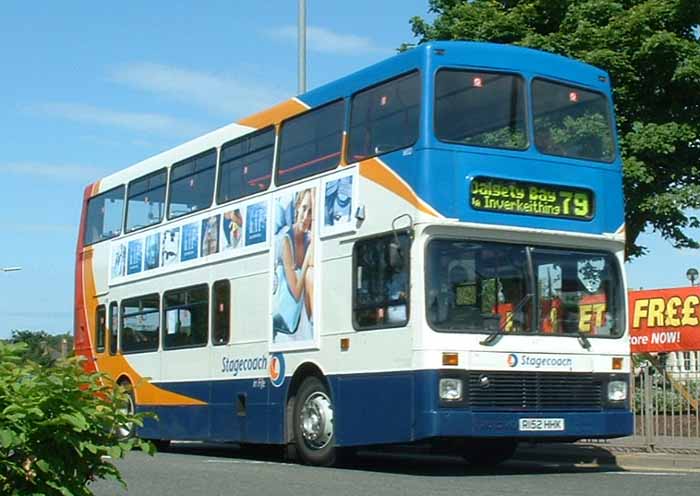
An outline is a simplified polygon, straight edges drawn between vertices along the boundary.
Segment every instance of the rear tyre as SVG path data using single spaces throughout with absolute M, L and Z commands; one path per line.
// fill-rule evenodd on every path
M 296 453 L 303 463 L 310 465 L 323 466 L 333 465 L 336 461 L 337 451 L 335 444 L 334 411 L 331 398 L 327 388 L 322 381 L 315 377 L 308 377 L 302 384 L 296 396 L 293 413 L 293 425 Z
M 504 462 L 513 456 L 517 447 L 517 441 L 510 439 L 491 439 L 487 440 L 471 440 L 464 443 L 462 454 L 463 458 L 468 462 L 473 465 L 484 467 L 494 466 Z
M 122 382 L 118 384 L 126 389 L 127 403 L 123 406 L 122 410 L 123 414 L 134 415 L 135 411 L 135 398 L 132 385 L 128 382 Z M 132 422 L 127 422 L 117 426 L 116 433 L 120 439 L 129 439 L 136 436 L 136 425 Z

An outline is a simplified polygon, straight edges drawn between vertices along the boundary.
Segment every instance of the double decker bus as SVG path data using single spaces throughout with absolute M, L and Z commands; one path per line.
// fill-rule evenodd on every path
M 90 367 L 131 388 L 132 409 L 156 412 L 158 420 L 148 420 L 137 434 L 153 441 L 200 440 L 286 445 L 306 464 L 331 465 L 342 448 L 416 442 L 460 454 L 474 463 L 496 463 L 511 457 L 519 441 L 564 441 L 625 436 L 633 430 L 628 394 L 630 364 L 623 268 L 624 232 L 621 162 L 616 140 L 609 75 L 594 67 L 555 55 L 518 47 L 466 42 L 434 42 L 417 47 L 107 176 L 85 189 L 76 260 L 75 348 Z

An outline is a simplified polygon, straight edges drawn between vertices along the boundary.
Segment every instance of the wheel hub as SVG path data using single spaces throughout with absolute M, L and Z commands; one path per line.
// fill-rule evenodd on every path
M 307 445 L 314 449 L 322 449 L 329 443 L 333 435 L 333 412 L 331 402 L 327 395 L 321 392 L 315 392 L 307 398 L 300 412 L 300 429 L 303 437 Z

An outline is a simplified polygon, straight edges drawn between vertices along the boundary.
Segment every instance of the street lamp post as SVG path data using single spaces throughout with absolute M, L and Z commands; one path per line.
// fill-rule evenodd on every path
M 301 94 L 306 91 L 306 20 L 307 16 L 306 11 L 306 0 L 299 0 L 298 7 L 298 93 Z
M 687 279 L 691 282 L 691 286 L 695 286 L 695 282 L 698 278 L 698 270 L 694 268 L 689 268 L 686 273 Z

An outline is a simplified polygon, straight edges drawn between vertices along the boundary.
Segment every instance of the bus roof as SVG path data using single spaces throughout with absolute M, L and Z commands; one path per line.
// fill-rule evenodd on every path
M 309 91 L 269 109 L 261 109 L 260 115 L 292 103 L 292 109 L 278 113 L 282 118 L 301 112 L 304 108 L 311 108 L 349 96 L 358 91 L 398 75 L 414 70 L 433 71 L 441 67 L 466 67 L 490 70 L 504 70 L 521 73 L 527 76 L 544 76 L 585 85 L 602 92 L 609 93 L 609 78 L 607 72 L 588 64 L 548 52 L 510 45 L 492 43 L 461 41 L 436 41 L 420 45 Z M 208 149 L 213 148 L 255 129 L 255 119 L 250 116 L 195 138 L 102 178 L 100 190 L 105 190 L 194 155 Z

